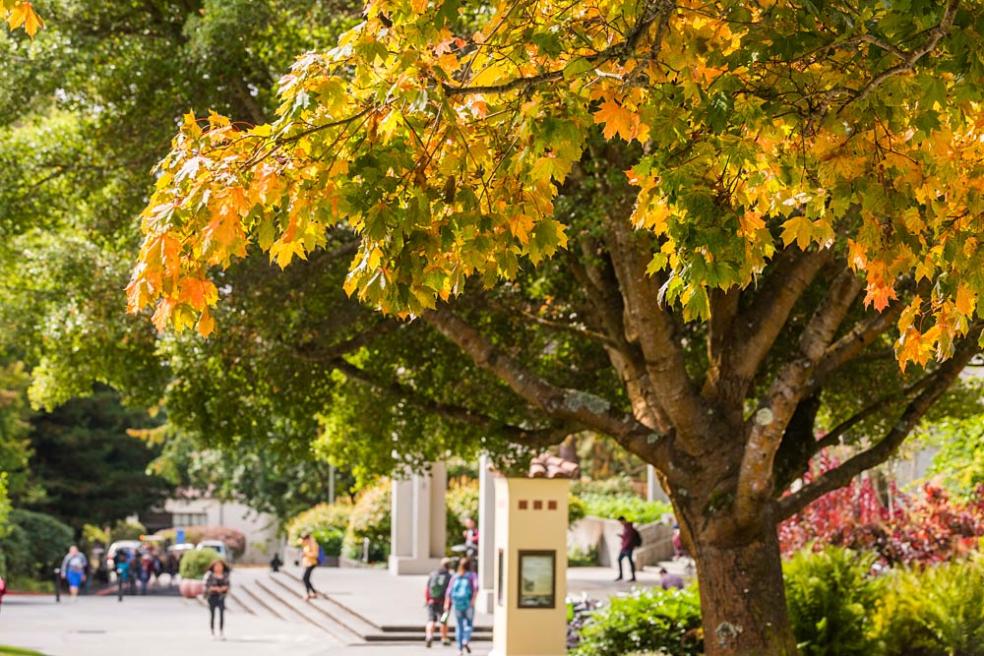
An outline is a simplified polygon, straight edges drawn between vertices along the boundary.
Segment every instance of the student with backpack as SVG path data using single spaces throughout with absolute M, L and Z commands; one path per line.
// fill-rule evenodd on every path
M 618 558 L 618 577 L 614 580 L 619 581 L 623 579 L 623 570 L 622 563 L 623 559 L 627 559 L 629 564 L 631 576 L 629 582 L 636 582 L 635 564 L 633 557 L 634 550 L 639 547 L 642 543 L 641 535 L 631 522 L 621 515 L 618 520 L 622 525 L 623 531 L 620 535 L 621 542 L 621 546 Z
M 453 610 L 456 620 L 456 641 L 458 648 L 458 656 L 462 656 L 466 652 L 470 654 L 471 650 L 469 645 L 471 637 L 474 620 L 475 605 L 478 591 L 477 576 L 471 569 L 470 558 L 464 557 L 459 560 L 458 571 L 450 582 L 447 596 L 445 600 L 445 611 Z
M 427 607 L 428 619 L 425 632 L 426 636 L 426 646 L 430 648 L 433 641 L 435 626 L 440 625 L 441 642 L 445 646 L 449 646 L 447 619 L 445 612 L 446 599 L 452 576 L 450 569 L 451 563 L 450 558 L 443 558 L 440 564 L 440 568 L 430 574 L 425 590 L 425 602 Z
M 320 546 L 314 538 L 308 533 L 301 537 L 302 555 L 302 563 L 304 567 L 304 573 L 302 578 L 305 588 L 305 600 L 310 600 L 317 597 L 318 594 L 311 581 L 311 576 L 314 570 L 323 560 L 322 552 Z

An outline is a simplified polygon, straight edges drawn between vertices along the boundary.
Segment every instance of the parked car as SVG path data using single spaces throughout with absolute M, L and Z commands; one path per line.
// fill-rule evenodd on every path
M 225 543 L 220 540 L 201 540 L 194 549 L 201 550 L 210 549 L 216 551 L 223 560 L 230 562 L 231 558 L 231 554 Z

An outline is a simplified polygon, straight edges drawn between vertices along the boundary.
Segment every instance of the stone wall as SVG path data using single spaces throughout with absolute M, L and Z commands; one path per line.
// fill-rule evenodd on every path
M 568 548 L 577 548 L 586 552 L 596 548 L 599 555 L 599 565 L 615 567 L 620 547 L 619 535 L 622 531 L 620 523 L 615 520 L 587 516 L 575 523 L 568 531 Z M 636 526 L 642 537 L 643 545 L 635 551 L 635 559 L 638 567 L 653 566 L 662 561 L 671 559 L 673 554 L 672 541 L 672 527 L 661 522 Z

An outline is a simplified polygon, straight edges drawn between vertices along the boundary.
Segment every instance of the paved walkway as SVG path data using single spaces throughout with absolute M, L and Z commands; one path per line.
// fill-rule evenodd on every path
M 184 654 L 208 654 L 212 656 L 344 656 L 408 656 L 424 652 L 421 645 L 385 645 L 381 644 L 346 646 L 314 626 L 231 610 L 226 617 L 227 641 L 213 641 L 208 634 L 208 612 L 198 601 L 159 596 L 125 598 L 122 604 L 112 597 L 83 596 L 74 602 L 55 603 L 51 597 L 7 595 L 0 611 L 0 644 L 34 649 L 48 656 L 75 656 L 91 654 L 102 656 L 172 656 Z M 473 644 L 473 653 L 477 656 L 487 656 L 489 645 Z M 454 654 L 453 649 L 438 647 L 424 653 L 437 655 Z

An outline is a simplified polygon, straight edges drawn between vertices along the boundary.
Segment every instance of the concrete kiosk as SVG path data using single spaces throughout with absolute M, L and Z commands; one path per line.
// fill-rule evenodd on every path
M 570 478 L 577 478 L 577 465 L 553 456 L 542 456 L 533 462 L 529 478 L 509 478 L 498 475 L 495 479 L 494 630 L 492 655 L 497 656 L 558 656 L 566 653 L 566 590 L 568 507 Z

